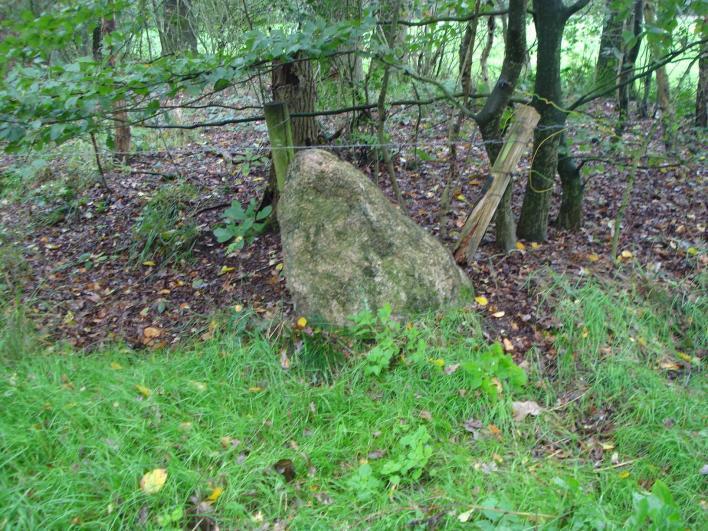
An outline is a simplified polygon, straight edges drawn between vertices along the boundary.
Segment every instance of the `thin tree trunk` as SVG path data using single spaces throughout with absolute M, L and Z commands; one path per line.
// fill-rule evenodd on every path
M 664 143 L 667 152 L 671 153 L 674 149 L 674 132 L 675 128 L 674 121 L 675 119 L 673 107 L 670 97 L 670 83 L 665 66 L 661 66 L 655 71 L 657 92 L 657 102 L 661 115 Z M 644 12 L 646 23 L 653 26 L 656 22 L 656 0 L 646 0 Z M 650 57 L 652 62 L 657 61 L 661 58 L 662 52 L 658 42 L 648 36 L 647 38 L 650 51 Z
M 131 133 L 128 115 L 125 110 L 120 110 L 124 107 L 123 101 L 119 99 L 113 102 L 114 140 L 113 146 L 114 154 L 114 161 L 124 164 L 127 160 L 131 145 Z M 104 36 L 109 34 L 115 30 L 115 18 L 113 16 L 102 20 L 98 31 L 94 30 L 93 35 L 92 49 L 95 60 L 99 61 L 103 60 L 104 52 Z M 107 63 L 111 68 L 115 68 L 116 64 L 115 50 L 111 49 L 108 52 Z
M 572 158 L 566 139 L 566 134 L 562 134 L 560 140 L 558 160 L 558 173 L 560 177 L 562 188 L 562 199 L 557 223 L 560 228 L 576 231 L 580 229 L 582 225 L 583 215 L 582 206 L 584 191 L 584 185 L 581 176 L 580 167 L 575 164 Z
M 619 67 L 619 60 L 623 45 L 622 33 L 624 21 L 624 15 L 621 9 L 618 8 L 616 0 L 606 0 L 605 11 L 604 9 L 605 17 L 600 44 L 600 48 L 596 64 L 595 73 L 595 80 L 596 86 L 612 86 L 616 84 Z
M 640 49 L 643 17 L 643 0 L 634 0 L 631 22 L 632 31 L 634 36 L 634 41 L 630 49 L 624 54 L 620 71 L 619 80 L 622 85 L 619 89 L 618 99 L 619 117 L 616 129 L 616 134 L 621 136 L 624 130 L 625 124 L 629 116 L 629 104 L 631 87 L 633 84 L 628 82 L 633 74 Z
M 566 117 L 561 109 L 560 57 L 563 32 L 567 18 L 564 12 L 562 0 L 534 0 L 534 19 L 538 41 L 537 65 L 533 104 L 541 116 L 539 123 L 534 134 L 533 156 L 531 170 L 529 174 L 517 231 L 519 237 L 532 241 L 545 241 L 547 237 L 548 217 L 551 194 L 553 190 L 558 159 L 558 144 Z
M 490 163 L 493 167 L 499 153 L 503 136 L 501 121 L 504 111 L 509 104 L 526 60 L 526 20 L 527 0 L 510 0 L 507 27 L 505 34 L 505 52 L 501 71 L 497 81 L 483 108 L 476 117 Z M 516 241 L 516 228 L 511 203 L 513 188 L 513 180 L 510 180 L 499 204 L 495 215 L 496 245 L 507 252 L 514 249 Z
M 197 39 L 192 27 L 192 23 L 190 14 L 191 8 L 188 0 L 163 0 L 164 18 L 164 27 L 162 39 L 163 50 L 163 54 L 171 54 L 183 51 L 189 51 L 195 53 L 197 50 Z
M 495 21 L 495 17 L 489 16 L 487 22 L 487 38 L 480 59 L 480 68 L 482 80 L 486 93 L 489 89 L 488 60 L 494 43 Z
M 704 128 L 708 127 L 708 45 L 704 44 L 701 51 L 699 61 L 699 75 L 696 98 L 696 106 L 695 123 L 696 127 Z M 703 22 L 703 38 L 708 34 L 708 17 L 704 17 Z

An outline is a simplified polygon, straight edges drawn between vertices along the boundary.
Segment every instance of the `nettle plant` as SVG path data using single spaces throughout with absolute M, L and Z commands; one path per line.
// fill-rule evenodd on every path
M 229 253 L 242 249 L 246 244 L 250 245 L 255 239 L 260 234 L 264 231 L 267 225 L 267 220 L 273 210 L 269 205 L 259 211 L 255 200 L 251 199 L 245 211 L 242 206 L 238 201 L 234 201 L 231 206 L 223 213 L 223 220 L 225 224 L 214 229 L 213 233 L 219 243 L 225 243 L 231 241 L 227 249 Z

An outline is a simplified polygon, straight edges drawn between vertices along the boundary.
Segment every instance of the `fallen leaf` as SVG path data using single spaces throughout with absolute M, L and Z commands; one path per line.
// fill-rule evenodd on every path
M 432 359 L 428 360 L 430 361 L 432 365 L 442 368 L 445 364 L 445 360 L 441 358 L 436 358 L 438 359 Z
M 623 471 L 618 473 L 618 475 L 620 479 L 625 479 L 629 478 L 630 474 L 630 472 L 628 471 Z
M 144 261 L 143 264 L 144 266 L 149 267 L 155 267 L 156 265 L 157 264 L 153 261 Z
M 218 274 L 218 276 L 221 276 L 228 273 L 235 271 L 236 269 L 235 267 L 223 265 Z
M 287 370 L 290 368 L 290 361 L 287 355 L 287 353 L 286 349 L 282 349 L 280 353 L 280 364 L 282 369 Z
M 215 487 L 206 499 L 213 503 L 217 501 L 223 493 L 224 491 L 225 490 L 221 487 Z
M 517 241 L 515 245 L 516 249 L 522 251 L 524 251 L 526 247 L 525 246 L 522 242 L 518 241 Z
M 487 305 L 488 304 L 488 300 L 486 297 L 482 296 L 478 296 L 474 298 L 477 304 L 483 307 Z
M 483 427 L 483 423 L 477 419 L 471 418 L 462 423 L 465 430 L 471 433 L 474 433 L 479 430 Z
M 532 249 L 536 249 L 540 248 L 541 245 L 537 242 L 531 242 L 531 244 L 530 244 Z
M 512 409 L 513 417 L 516 422 L 522 422 L 528 415 L 535 416 L 540 415 L 543 410 L 535 401 L 516 401 L 512 403 Z
M 419 417 L 427 421 L 432 421 L 432 414 L 427 410 L 421 410 L 419 413 Z
M 258 393 L 264 390 L 262 389 L 264 388 L 257 386 L 253 386 L 248 388 L 248 392 L 251 393 Z
M 503 343 L 504 349 L 506 352 L 510 352 L 514 351 L 514 347 L 511 341 L 507 338 L 503 338 Z
M 157 468 L 145 474 L 140 481 L 140 487 L 143 492 L 147 494 L 154 494 L 160 491 L 163 487 L 167 479 L 167 471 L 163 468 Z
M 505 314 L 505 312 L 503 311 L 499 311 L 492 314 L 494 318 L 500 318 L 504 316 Z
M 110 367 L 115 370 L 119 370 L 123 368 L 122 365 L 117 362 L 111 362 Z
M 233 307 L 235 312 L 239 313 L 243 310 L 243 306 L 241 304 L 237 304 Z
M 627 250 L 623 250 L 621 253 L 621 257 L 627 259 L 634 257 L 632 252 Z
M 306 318 L 305 317 L 301 317 L 297 319 L 296 324 L 297 328 L 301 329 L 300 330 L 304 329 L 307 325 L 308 322 Z
M 148 398 L 152 393 L 150 389 L 140 384 L 136 384 L 135 387 L 136 389 L 143 397 Z
M 450 375 L 457 371 L 460 366 L 460 364 L 453 364 L 446 366 L 444 369 L 445 374 Z
M 159 338 L 162 332 L 159 328 L 155 327 L 146 327 L 143 331 L 144 338 L 151 339 Z
M 274 469 L 283 476 L 286 482 L 290 482 L 295 478 L 296 474 L 292 460 L 288 459 L 281 459 L 273 465 Z
M 472 516 L 474 512 L 474 509 L 458 514 L 458 520 L 463 523 L 465 523 L 469 521 Z
M 592 253 L 588 255 L 588 260 L 592 262 L 596 262 L 600 259 L 599 255 L 595 253 Z

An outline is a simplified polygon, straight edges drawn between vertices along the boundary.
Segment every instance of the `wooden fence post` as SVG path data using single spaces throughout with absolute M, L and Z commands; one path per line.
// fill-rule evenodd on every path
M 461 264 L 471 260 L 479 245 L 506 189 L 511 179 L 511 173 L 518 163 L 540 117 L 537 111 L 532 106 L 520 105 L 516 109 L 514 122 L 491 171 L 493 181 L 486 193 L 474 208 L 463 226 L 460 239 L 454 253 L 455 260 Z
M 294 158 L 293 137 L 289 111 L 286 103 L 278 102 L 272 102 L 264 105 L 264 113 L 270 141 L 271 145 L 273 166 L 275 170 L 277 188 L 277 192 L 282 193 L 289 164 Z

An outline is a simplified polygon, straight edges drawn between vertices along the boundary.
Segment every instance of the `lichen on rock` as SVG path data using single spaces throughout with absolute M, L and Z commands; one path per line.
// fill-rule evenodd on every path
M 405 215 L 362 173 L 348 163 L 323 150 L 311 149 L 299 153 L 291 165 L 278 208 L 287 284 L 298 314 L 305 315 L 338 325 L 347 324 L 347 318 L 366 308 L 376 309 L 390 303 L 395 314 L 409 315 L 457 303 L 472 292 L 471 282 L 455 263 L 448 251 L 432 236 Z

